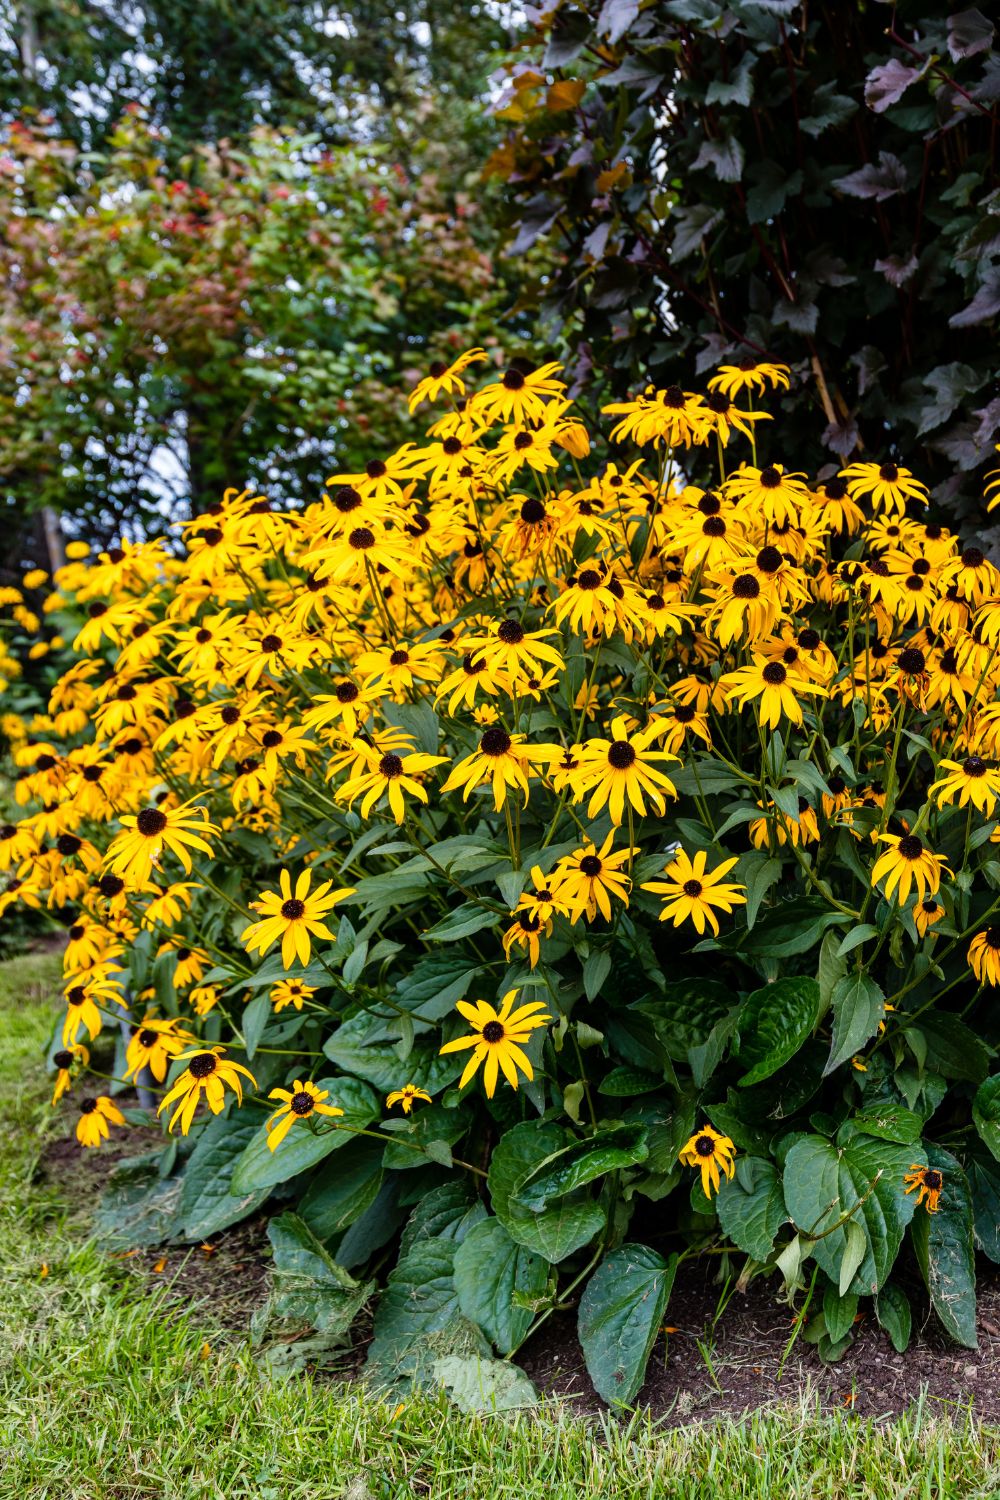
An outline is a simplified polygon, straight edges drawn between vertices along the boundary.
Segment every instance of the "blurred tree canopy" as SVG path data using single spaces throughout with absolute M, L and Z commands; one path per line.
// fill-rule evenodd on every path
M 772 357 L 792 363 L 796 378 L 785 405 L 804 414 L 799 424 L 783 419 L 781 460 L 814 471 L 816 419 L 821 413 L 831 462 L 857 455 L 899 454 L 936 485 L 938 498 L 960 512 L 981 505 L 980 466 L 1000 436 L 1000 191 L 997 150 L 1000 61 L 992 18 L 975 7 L 917 0 L 801 4 L 783 0 L 547 0 L 528 9 L 533 32 L 507 68 L 507 88 L 496 112 L 508 130 L 490 168 L 507 185 L 511 246 L 516 255 L 541 242 L 561 257 L 540 305 L 566 337 L 579 380 L 600 376 L 613 391 L 698 379 L 719 361 Z
M 244 136 L 258 124 L 322 133 L 325 139 L 357 140 L 360 114 L 367 134 L 392 135 L 407 124 L 397 111 L 412 108 L 420 98 L 456 105 L 478 98 L 493 55 L 508 42 L 507 0 L 350 0 L 336 5 L 320 0 L 0 0 L 0 116 L 10 119 L 32 110 L 50 116 L 60 137 L 96 150 L 128 105 L 141 104 L 151 124 L 164 130 L 164 150 L 171 163 L 204 142 Z M 481 109 L 458 126 L 459 130 L 479 121 Z
M 500 276 L 490 261 L 493 231 L 482 203 L 481 167 L 496 134 L 484 101 L 509 7 L 500 0 L 361 0 L 341 5 L 289 0 L 0 0 L 0 496 L 10 537 L 29 512 L 73 514 L 72 528 L 98 539 L 141 531 L 153 515 L 206 508 L 230 485 L 256 487 L 288 500 L 314 496 L 330 472 L 351 468 L 415 432 L 400 423 L 398 385 L 438 355 L 497 340 L 497 322 L 514 301 L 520 268 L 511 262 Z

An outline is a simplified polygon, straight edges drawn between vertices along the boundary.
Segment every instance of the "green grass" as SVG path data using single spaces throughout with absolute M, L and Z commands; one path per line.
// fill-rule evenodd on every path
M 54 1190 L 31 1184 L 41 1134 L 64 1128 L 51 1121 L 39 1055 L 51 1024 L 57 961 L 34 956 L 0 965 L 0 1191 L 3 1255 L 0 1265 L 0 1500 L 335 1500 L 407 1500 L 418 1496 L 532 1500 L 636 1500 L 792 1496 L 799 1500 L 827 1497 L 982 1497 L 1000 1495 L 1000 1429 L 929 1419 L 919 1407 L 905 1419 L 881 1427 L 850 1416 L 829 1418 L 805 1401 L 780 1414 L 667 1432 L 641 1416 L 626 1422 L 584 1420 L 564 1405 L 508 1417 L 468 1418 L 433 1400 L 394 1406 L 355 1389 L 303 1378 L 277 1382 L 261 1376 L 244 1344 L 218 1331 L 208 1310 L 171 1308 L 163 1289 L 149 1289 L 125 1262 L 110 1259 L 84 1237 L 79 1220 Z

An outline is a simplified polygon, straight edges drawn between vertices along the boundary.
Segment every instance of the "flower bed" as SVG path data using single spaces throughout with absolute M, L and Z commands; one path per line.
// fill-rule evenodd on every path
M 274 1199 L 275 1295 L 258 1335 L 307 1321 L 303 1360 L 343 1339 L 387 1270 L 367 1366 L 376 1379 L 443 1382 L 462 1400 L 524 1394 L 510 1357 L 555 1309 L 579 1302 L 579 1335 L 594 1384 L 607 1400 L 629 1402 L 639 1388 L 681 1258 L 711 1253 L 733 1277 L 775 1272 L 825 1358 L 844 1352 L 863 1295 L 899 1349 L 909 1339 L 910 1304 L 891 1276 L 907 1233 L 941 1321 L 959 1343 L 975 1343 L 974 1245 L 1000 1261 L 1000 1096 L 992 991 L 1000 976 L 998 833 L 1000 574 L 981 552 L 927 519 L 925 487 L 899 462 L 860 462 L 814 483 L 756 455 L 765 398 L 789 379 L 781 365 L 724 367 L 701 396 L 670 387 L 611 407 L 615 461 L 590 461 L 590 435 L 550 364 L 467 385 L 484 356 L 475 350 L 420 382 L 410 400 L 446 403 L 426 442 L 331 479 L 322 500 L 292 512 L 235 490 L 174 536 L 71 561 L 45 609 L 77 654 L 53 688 L 48 715 L 11 720 L 20 815 L 0 831 L 0 862 L 12 875 L 1 901 L 72 910 L 65 961 L 66 1015 L 51 1052 L 56 1098 L 75 1098 L 85 1147 L 128 1124 L 121 1081 L 155 1089 L 166 1148 L 133 1170 L 121 1220 L 155 1237 L 204 1238 Z M 131 1037 L 107 1084 L 93 1059 L 127 1013 Z

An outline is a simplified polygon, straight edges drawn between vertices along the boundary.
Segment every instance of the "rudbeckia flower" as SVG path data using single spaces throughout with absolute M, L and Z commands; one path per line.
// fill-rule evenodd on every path
M 616 851 L 612 848 L 615 832 L 613 828 L 599 848 L 589 839 L 571 854 L 561 858 L 551 880 L 553 892 L 560 903 L 564 903 L 573 924 L 583 915 L 589 923 L 599 912 L 607 922 L 612 920 L 612 898 L 628 905 L 631 879 L 621 866 L 630 866 L 639 849 L 633 846 L 627 846 Z
M 655 721 L 644 729 L 630 734 L 624 716 L 618 716 L 611 722 L 611 739 L 595 737 L 581 747 L 578 769 L 567 779 L 578 799 L 592 793 L 586 815 L 592 819 L 606 805 L 613 823 L 617 826 L 624 820 L 626 802 L 642 815 L 646 813 L 646 798 L 660 814 L 664 811 L 667 797 L 676 798 L 676 789 L 668 777 L 655 766 L 659 762 L 677 762 L 677 758 L 668 752 L 649 749 L 659 733 Z
M 53 1094 L 51 1102 L 53 1108 L 72 1086 L 73 1072 L 77 1065 L 84 1068 L 89 1064 L 89 1050 L 81 1044 L 74 1044 L 58 1051 L 51 1058 L 56 1071 Z
M 928 895 L 934 895 L 939 889 L 942 871 L 948 871 L 944 856 L 934 854 L 914 832 L 901 835 L 881 834 L 879 840 L 891 846 L 877 860 L 872 870 L 871 881 L 873 888 L 884 879 L 884 893 L 888 901 L 895 896 L 900 904 L 906 903 L 912 884 L 916 889 L 920 901 Z
M 322 919 L 342 900 L 353 893 L 354 888 L 332 889 L 332 881 L 325 881 L 310 893 L 312 871 L 306 870 L 299 875 L 293 893 L 289 871 L 283 869 L 279 876 L 279 892 L 265 892 L 250 904 L 253 909 L 263 914 L 262 919 L 244 929 L 241 938 L 248 952 L 266 953 L 277 939 L 281 938 L 283 966 L 287 969 L 298 959 L 304 967 L 308 964 L 311 952 L 310 934 L 336 942 L 336 935 L 326 927 Z
M 720 1170 L 731 1180 L 735 1173 L 735 1145 L 730 1138 L 716 1131 L 709 1125 L 704 1125 L 690 1137 L 680 1151 L 678 1159 L 686 1165 L 699 1168 L 703 1192 L 706 1198 L 719 1190 L 721 1180 Z
M 798 676 L 793 676 L 783 662 L 770 659 L 758 652 L 754 652 L 752 665 L 724 674 L 720 679 L 720 685 L 725 689 L 728 702 L 736 701 L 741 708 L 758 699 L 760 723 L 775 730 L 783 715 L 794 724 L 802 724 L 803 718 L 799 695 L 805 693 L 828 696 L 825 689 Z
M 545 421 L 547 402 L 563 395 L 565 384 L 553 378 L 562 367 L 559 363 L 549 362 L 528 373 L 516 366 L 510 367 L 499 382 L 488 385 L 470 398 L 468 408 L 471 415 L 484 421 L 505 422 L 513 421 L 539 423 Z
M 124 830 L 114 838 L 108 848 L 105 863 L 112 873 L 120 875 L 133 888 L 147 885 L 154 864 L 159 864 L 164 848 L 174 854 L 188 875 L 192 869 L 191 848 L 212 855 L 212 848 L 203 835 L 218 834 L 219 828 L 209 821 L 204 810 L 190 801 L 176 808 L 146 807 L 136 815 L 123 815 L 120 820 Z
M 365 769 L 351 776 L 335 793 L 336 800 L 351 806 L 361 796 L 361 815 L 367 817 L 375 803 L 385 794 L 397 825 L 402 824 L 406 814 L 404 792 L 426 805 L 428 794 L 416 777 L 445 762 L 448 758 L 418 752 L 402 753 L 392 750 L 382 753 L 376 748 L 359 745 L 365 761 Z
M 433 403 L 441 395 L 457 395 L 462 397 L 465 393 L 465 383 L 460 377 L 470 365 L 488 359 L 484 349 L 475 348 L 465 352 L 449 365 L 443 361 L 433 361 L 428 370 L 428 374 L 419 381 L 409 396 L 408 407 L 411 414 L 426 400 Z
M 987 984 L 992 987 L 1000 987 L 1000 926 L 994 925 L 975 935 L 972 940 L 967 953 L 967 961 L 980 984 Z
M 124 1075 L 125 1079 L 132 1079 L 148 1067 L 157 1082 L 163 1082 L 166 1077 L 171 1061 L 196 1039 L 182 1029 L 178 1020 L 171 1018 L 158 1020 L 147 1017 L 134 1032 L 126 1049 L 127 1070 Z
M 471 1035 L 458 1037 L 439 1048 L 442 1055 L 473 1049 L 458 1086 L 463 1089 L 484 1062 L 484 1084 L 487 1096 L 493 1098 L 500 1069 L 513 1089 L 518 1088 L 518 1069 L 530 1081 L 534 1076 L 532 1066 L 521 1045 L 527 1041 L 533 1031 L 548 1024 L 551 1019 L 541 1002 L 534 1001 L 513 1009 L 519 990 L 511 989 L 503 997 L 499 1011 L 487 1002 L 458 1002 L 457 1009 L 473 1029 Z
M 539 775 L 536 764 L 550 762 L 561 753 L 559 747 L 544 745 L 527 746 L 523 735 L 512 735 L 499 725 L 491 725 L 482 735 L 477 749 L 459 761 L 441 788 L 442 794 L 461 788 L 464 802 L 468 800 L 474 789 L 484 782 L 489 782 L 493 793 L 495 809 L 499 811 L 505 803 L 508 788 L 523 791 L 525 806 L 529 795 L 528 778 Z
M 269 998 L 277 1014 L 290 1005 L 297 1011 L 302 1011 L 304 1002 L 316 993 L 316 988 L 298 979 L 286 979 L 275 984 L 269 991 Z
M 400 1089 L 390 1092 L 386 1099 L 386 1107 L 391 1108 L 397 1104 L 401 1105 L 404 1114 L 410 1114 L 416 1101 L 431 1102 L 432 1096 L 424 1090 L 412 1084 L 405 1084 Z
M 216 1045 L 205 1049 L 192 1048 L 178 1056 L 189 1064 L 161 1101 L 157 1111 L 157 1116 L 177 1100 L 177 1106 L 167 1123 L 169 1132 L 179 1120 L 182 1134 L 188 1134 L 197 1107 L 203 1094 L 212 1114 L 220 1114 L 225 1104 L 225 1091 L 227 1087 L 235 1093 L 238 1103 L 242 1103 L 243 1091 L 240 1077 L 247 1077 L 254 1088 L 257 1082 L 247 1068 L 223 1057 L 224 1047 Z
M 80 1104 L 81 1114 L 76 1126 L 76 1138 L 84 1148 L 96 1148 L 110 1136 L 109 1125 L 125 1125 L 125 1117 L 115 1103 L 107 1095 L 101 1095 L 95 1098 L 85 1098 Z
M 944 1176 L 939 1170 L 915 1163 L 903 1177 L 906 1195 L 917 1191 L 917 1205 L 925 1204 L 928 1214 L 938 1212 L 940 1196 L 943 1190 Z
M 308 1120 L 315 1115 L 330 1117 L 342 1116 L 345 1112 L 338 1107 L 325 1104 L 330 1091 L 320 1089 L 311 1081 L 302 1081 L 295 1079 L 291 1090 L 276 1088 L 270 1091 L 268 1098 L 282 1101 L 280 1106 L 266 1122 L 268 1148 L 273 1152 L 285 1137 L 296 1122 Z
M 721 391 L 732 399 L 747 390 L 763 393 L 767 387 L 788 389 L 790 384 L 790 372 L 787 366 L 747 356 L 738 363 L 721 365 L 708 382 L 709 391 Z
M 661 896 L 666 904 L 658 917 L 661 922 L 672 918 L 675 928 L 688 919 L 701 935 L 708 924 L 717 936 L 720 930 L 714 907 L 730 915 L 735 906 L 746 903 L 745 887 L 735 884 L 723 884 L 722 879 L 739 861 L 735 857 L 724 861 L 711 871 L 707 870 L 707 853 L 703 850 L 696 851 L 693 862 L 684 850 L 680 850 L 664 871 L 665 880 L 643 883 L 642 889 Z
M 927 486 L 915 478 L 910 470 L 893 462 L 881 464 L 860 461 L 847 466 L 840 475 L 847 480 L 850 495 L 854 499 L 868 498 L 875 511 L 898 516 L 904 516 L 908 499 L 927 504 Z
M 949 773 L 935 782 L 927 795 L 932 798 L 936 797 L 942 807 L 956 802 L 960 808 L 971 803 L 984 817 L 991 818 L 1000 796 L 1000 769 L 991 765 L 974 753 L 961 762 L 941 758 L 937 770 Z

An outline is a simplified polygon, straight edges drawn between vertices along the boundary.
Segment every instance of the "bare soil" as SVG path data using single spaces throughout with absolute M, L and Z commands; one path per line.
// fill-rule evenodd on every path
M 983 1260 L 979 1267 L 978 1350 L 965 1350 L 953 1344 L 936 1321 L 914 1266 L 902 1270 L 914 1315 L 914 1335 L 907 1353 L 897 1354 L 868 1306 L 858 1321 L 853 1345 L 837 1364 L 825 1365 L 813 1348 L 796 1332 L 795 1312 L 779 1298 L 777 1278 L 759 1277 L 744 1293 L 736 1292 L 716 1320 L 720 1291 L 713 1264 L 695 1263 L 681 1267 L 668 1307 L 666 1331 L 658 1337 L 636 1405 L 671 1423 L 739 1415 L 770 1406 L 787 1405 L 806 1391 L 824 1407 L 878 1418 L 900 1414 L 922 1399 L 940 1416 L 955 1416 L 970 1408 L 980 1420 L 1000 1421 L 1000 1269 Z M 245 1333 L 251 1314 L 266 1298 L 269 1254 L 264 1213 L 218 1235 L 205 1245 L 133 1251 L 119 1256 L 140 1277 L 167 1287 L 171 1301 L 206 1312 L 213 1324 L 238 1336 Z M 604 1408 L 586 1373 L 572 1312 L 552 1317 L 517 1358 L 543 1396 L 559 1396 L 586 1413 Z M 110 1144 L 99 1152 L 81 1152 L 73 1140 L 51 1141 L 39 1163 L 38 1176 L 84 1217 L 99 1197 L 116 1162 L 162 1141 L 159 1131 L 132 1128 L 127 1151 Z M 371 1326 L 359 1328 L 355 1347 L 336 1373 L 350 1376 L 360 1371 Z

